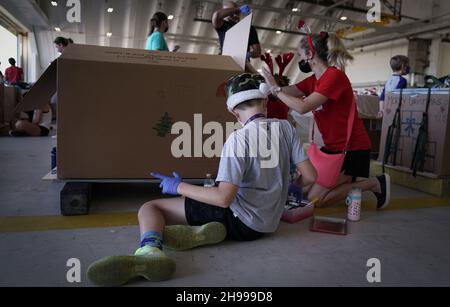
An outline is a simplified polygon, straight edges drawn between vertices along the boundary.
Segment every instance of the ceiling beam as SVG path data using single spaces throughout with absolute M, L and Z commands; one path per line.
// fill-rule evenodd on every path
M 339 5 L 335 8 L 348 11 L 357 12 L 363 14 L 367 14 L 368 10 L 368 8 L 361 8 L 352 6 L 344 5 Z M 303 0 L 299 2 L 302 2 L 312 4 L 318 6 L 322 6 L 325 8 L 332 6 L 333 6 L 333 4 L 327 5 L 331 2 L 329 0 L 325 0 L 319 1 L 321 0 Z M 420 18 L 404 15 L 400 15 L 401 18 L 413 20 L 419 20 Z M 384 15 L 386 14 L 381 14 Z
M 215 45 L 219 46 L 219 42 L 218 38 L 214 38 L 202 36 L 183 35 L 181 34 L 165 34 L 166 38 L 170 40 L 187 42 L 198 43 L 209 45 Z M 288 51 L 296 52 L 296 48 L 292 47 L 286 47 L 278 45 L 268 44 L 264 44 L 263 48 L 266 49 L 282 50 L 283 52 Z
M 428 33 L 447 29 L 450 30 L 450 20 L 446 20 L 444 21 L 415 27 L 404 33 L 398 34 L 384 35 L 380 35 L 373 37 L 365 39 L 358 40 L 351 43 L 347 45 L 347 48 L 352 49 L 356 48 L 360 48 L 385 42 L 399 39 L 403 38 L 407 38 L 419 35 Z
M 342 1 L 338 1 L 334 4 L 333 5 L 322 8 L 318 13 L 321 14 L 323 14 L 334 8 L 341 6 L 341 5 L 346 3 L 347 2 L 351 0 L 340 0 Z

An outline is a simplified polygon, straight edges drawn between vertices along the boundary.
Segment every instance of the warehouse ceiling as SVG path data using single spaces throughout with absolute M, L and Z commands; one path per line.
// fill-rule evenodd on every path
M 16 16 L 30 20 L 30 8 L 24 11 L 22 2 L 31 2 L 33 8 L 40 10 L 32 16 L 40 16 L 39 23 L 32 24 L 34 32 L 45 32 L 46 41 L 42 42 L 42 33 L 37 35 L 42 49 L 48 45 L 48 50 L 41 50 L 43 54 L 55 54 L 51 42 L 55 36 L 68 36 L 78 43 L 133 48 L 143 48 L 148 34 L 150 16 L 159 10 L 173 16 L 167 38 L 169 49 L 177 45 L 181 46 L 180 52 L 195 53 L 217 54 L 219 50 L 216 34 L 210 22 L 213 12 L 221 7 L 222 0 L 81 0 L 81 23 L 68 23 L 66 16 L 69 9 L 66 5 L 69 0 L 0 0 L 0 4 L 8 9 L 13 8 Z M 301 35 L 296 28 L 300 19 L 304 19 L 314 32 L 326 30 L 340 33 L 349 48 L 359 48 L 400 38 L 408 38 L 420 35 L 446 35 L 450 30 L 450 0 L 381 0 L 382 18 L 380 24 L 367 22 L 368 0 L 320 0 L 298 1 L 288 0 L 255 0 L 237 2 L 246 3 L 252 7 L 254 15 L 253 24 L 257 29 L 263 50 L 276 54 L 295 50 Z M 108 12 L 109 7 L 114 10 Z M 47 25 L 41 24 L 45 20 Z

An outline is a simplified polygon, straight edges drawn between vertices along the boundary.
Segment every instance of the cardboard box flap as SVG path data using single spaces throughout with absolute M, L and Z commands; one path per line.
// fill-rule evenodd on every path
M 141 64 L 182 67 L 191 68 L 210 69 L 231 71 L 242 70 L 238 64 L 229 56 L 194 54 L 166 52 L 150 51 L 139 49 L 129 49 L 75 44 L 68 47 L 60 58 L 62 60 L 77 60 L 116 63 Z
M 24 97 L 22 101 L 18 104 L 16 108 L 16 112 L 29 111 L 39 109 L 50 103 L 51 96 L 55 94 L 56 92 L 57 66 L 57 62 L 55 59 L 39 79 L 30 90 Z
M 248 38 L 249 38 L 252 19 L 252 14 L 250 14 L 233 27 L 226 32 L 222 54 L 225 55 L 231 56 L 234 60 L 240 66 L 242 70 L 245 70 L 245 66 L 246 62 L 248 46 Z

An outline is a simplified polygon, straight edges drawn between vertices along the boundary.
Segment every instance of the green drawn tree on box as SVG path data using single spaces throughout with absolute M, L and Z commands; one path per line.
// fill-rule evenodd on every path
M 172 118 L 171 118 L 167 112 L 165 112 L 165 114 L 161 117 L 159 121 L 152 129 L 156 130 L 159 137 L 164 137 L 171 132 L 172 127 L 174 123 Z

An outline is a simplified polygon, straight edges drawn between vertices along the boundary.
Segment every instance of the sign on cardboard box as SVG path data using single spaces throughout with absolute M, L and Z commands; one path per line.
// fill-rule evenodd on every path
M 434 174 L 440 176 L 446 176 L 450 175 L 450 161 L 447 156 L 450 154 L 450 127 L 448 119 L 449 111 L 449 101 L 450 99 L 449 90 L 443 90 L 433 89 L 428 113 L 428 138 L 426 160 L 422 172 Z M 427 103 L 428 89 L 407 89 L 403 93 L 401 112 L 401 130 L 400 139 L 398 145 L 396 166 L 410 169 L 420 127 Z M 388 129 L 392 125 L 395 113 L 398 107 L 400 99 L 400 92 L 397 91 L 387 94 L 385 102 L 385 114 L 383 121 L 379 161 L 383 160 Z M 388 165 L 392 165 L 394 161 L 391 158 Z

